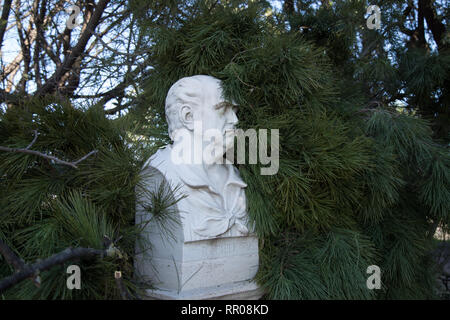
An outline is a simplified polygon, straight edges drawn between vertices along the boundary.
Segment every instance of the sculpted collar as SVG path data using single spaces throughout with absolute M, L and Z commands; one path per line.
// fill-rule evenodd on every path
M 208 208 L 204 210 L 197 211 L 197 214 L 190 216 L 190 222 L 193 232 L 205 238 L 209 238 L 216 237 L 224 233 L 234 225 L 236 225 L 239 234 L 246 235 L 249 231 L 246 225 L 247 224 L 244 188 L 247 186 L 240 177 L 237 169 L 231 164 L 224 165 L 227 170 L 226 182 L 222 191 L 215 189 L 202 164 L 170 164 L 170 160 L 171 146 L 167 146 L 157 151 L 155 155 L 151 157 L 151 165 L 163 171 L 163 174 L 171 176 L 183 183 L 186 187 L 198 190 L 205 189 L 212 197 L 210 201 L 208 197 L 189 197 L 183 201 L 187 201 L 192 208 Z

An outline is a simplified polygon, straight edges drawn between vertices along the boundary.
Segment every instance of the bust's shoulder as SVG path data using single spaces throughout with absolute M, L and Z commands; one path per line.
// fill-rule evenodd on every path
M 167 146 L 160 147 L 145 163 L 142 169 L 144 170 L 150 168 L 155 168 L 161 171 L 166 171 L 164 170 L 160 170 L 166 168 L 171 163 L 170 159 L 171 155 L 171 145 L 165 145 Z
M 177 168 L 175 168 L 173 163 L 171 160 L 171 155 L 172 145 L 167 145 L 160 148 L 147 160 L 142 168 L 142 173 L 147 174 L 160 176 L 167 180 L 171 181 L 172 183 L 179 184 L 179 178 L 177 174 Z

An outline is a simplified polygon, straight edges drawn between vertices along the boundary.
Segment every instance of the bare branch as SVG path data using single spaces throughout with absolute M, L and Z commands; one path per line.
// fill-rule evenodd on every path
M 34 130 L 34 138 L 30 144 L 25 148 L 28 149 L 36 142 L 38 135 L 38 134 L 37 130 Z
M 94 150 L 90 152 L 78 160 L 73 162 L 69 162 L 65 161 L 53 156 L 47 155 L 37 151 L 33 150 L 29 150 L 29 148 L 33 145 L 37 138 L 38 133 L 35 130 L 35 136 L 33 140 L 25 149 L 17 148 L 12 148 L 0 146 L 0 151 L 10 152 L 17 153 L 22 153 L 39 156 L 39 157 L 54 161 L 55 162 L 60 164 L 65 165 L 78 169 L 77 165 L 92 155 L 97 153 L 98 151 L 99 150 Z
M 435 8 L 433 6 L 433 1 L 429 0 L 424 0 L 423 9 L 423 14 L 428 26 L 432 33 L 434 39 L 439 49 L 448 48 L 448 44 L 445 44 L 443 40 L 445 36 L 446 32 L 446 25 L 439 20 L 437 16 Z
M 78 258 L 88 258 L 103 257 L 107 255 L 107 250 L 101 250 L 89 248 L 69 248 L 59 253 L 55 254 L 48 258 L 42 261 L 29 265 L 24 264 L 22 270 L 10 276 L 0 280 L 0 293 L 20 282 L 28 278 L 38 275 L 40 272 L 48 270 L 54 266 L 62 264 L 67 261 L 72 260 Z M 4 254 L 3 250 L 5 246 L 0 246 L 0 252 Z
M 1 54 L 1 49 L 3 42 L 4 36 L 6 29 L 9 15 L 11 7 L 12 0 L 5 0 L 3 6 L 2 15 L 1 13 L 0 22 L 0 56 Z
M 68 248 L 43 260 L 37 262 L 33 264 L 27 264 L 20 258 L 0 239 L 0 252 L 4 257 L 7 263 L 15 267 L 16 273 L 10 276 L 0 280 L 0 293 L 6 290 L 28 278 L 32 278 L 36 285 L 40 286 L 40 279 L 39 275 L 42 271 L 46 271 L 57 265 L 61 265 L 68 261 L 83 258 L 87 258 L 92 259 L 97 257 L 102 258 L 107 257 L 105 256 L 123 258 L 121 251 L 114 245 L 120 238 L 114 241 L 110 241 L 104 244 L 105 249 L 101 250 L 97 249 L 80 247 L 78 248 Z M 129 293 L 122 280 L 122 275 L 120 271 L 116 271 L 115 276 L 116 283 L 121 295 L 124 300 L 133 299 L 134 297 Z M 110 239 L 105 236 L 106 239 Z
M 23 55 L 22 52 L 19 52 L 12 62 L 7 65 L 0 74 L 0 81 L 4 81 L 2 80 L 7 77 L 10 74 L 14 72 L 14 70 L 18 69 L 23 59 Z
M 34 67 L 35 79 L 38 89 L 42 86 L 41 74 L 40 69 L 39 58 L 42 44 L 43 44 L 42 38 L 44 38 L 42 35 L 42 24 L 44 20 L 46 10 L 47 2 L 48 1 L 44 0 L 42 4 L 39 13 L 39 6 L 38 2 L 35 2 L 33 10 L 33 14 L 31 17 L 31 21 L 35 23 L 36 29 L 36 33 L 37 35 L 34 50 L 34 58 L 33 56 L 34 63 Z
M 16 271 L 18 271 L 22 270 L 25 266 L 25 262 L 20 258 L 0 239 L 0 252 L 4 257 L 7 263 L 13 266 Z
M 37 151 L 25 149 L 10 148 L 6 147 L 0 146 L 0 151 L 19 153 L 23 153 L 33 155 L 35 155 L 45 159 L 55 161 L 55 162 L 60 164 L 65 165 L 78 169 L 77 164 L 88 157 L 98 152 L 98 150 L 94 150 L 90 152 L 90 153 L 79 160 L 75 162 L 69 162 L 65 161 L 53 156 L 47 155 Z
M 69 55 L 65 58 L 63 63 L 57 69 L 47 82 L 43 85 L 41 89 L 37 91 L 36 95 L 44 95 L 49 93 L 53 93 L 57 88 L 58 84 L 65 73 L 72 68 L 78 57 L 80 57 L 84 51 L 86 46 L 94 31 L 100 21 L 101 16 L 105 9 L 105 8 L 109 1 L 107 0 L 100 0 L 97 5 L 84 31 L 80 37 L 78 43 L 72 49 Z
M 96 154 L 98 151 L 99 150 L 94 150 L 90 152 L 78 160 L 74 162 L 71 163 L 75 165 L 75 168 L 79 163 L 83 161 L 92 155 Z
M 0 239 L 0 252 L 4 257 L 7 263 L 13 266 L 16 272 L 20 272 L 26 268 L 26 265 L 24 261 L 19 257 Z M 39 276 L 34 275 L 31 279 L 36 286 L 40 286 L 40 280 Z

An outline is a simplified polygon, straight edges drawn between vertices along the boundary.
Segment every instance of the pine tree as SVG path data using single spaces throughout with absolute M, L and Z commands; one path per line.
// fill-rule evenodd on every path
M 149 59 L 155 67 L 144 85 L 144 94 L 135 109 L 135 113 L 144 112 L 163 120 L 163 102 L 168 89 L 178 78 L 198 74 L 208 74 L 223 80 L 226 95 L 239 105 L 238 119 L 241 128 L 276 128 L 280 130 L 280 169 L 275 176 L 260 176 L 259 165 L 239 165 L 240 174 L 248 184 L 247 196 L 249 212 L 260 238 L 260 269 L 256 278 L 267 291 L 267 297 L 275 299 L 316 299 L 431 298 L 434 294 L 434 270 L 430 255 L 436 223 L 449 224 L 449 152 L 433 141 L 430 126 L 426 120 L 384 104 L 376 108 L 365 106 L 364 80 L 352 77 L 357 65 L 350 65 L 351 54 L 339 38 L 320 43 L 311 37 L 285 28 L 278 15 L 270 15 L 266 5 L 253 2 L 236 7 L 232 1 L 227 4 L 211 6 L 203 3 L 192 11 L 192 17 L 181 21 L 175 26 L 151 28 L 156 41 Z M 370 290 L 366 287 L 367 267 L 378 264 L 382 272 L 382 290 Z M 326 27 L 331 12 L 324 12 L 315 19 Z
M 118 249 L 123 253 L 123 257 L 70 260 L 41 274 L 41 284 L 38 289 L 31 281 L 24 281 L 3 293 L 2 297 L 8 299 L 97 299 L 120 298 L 120 293 L 115 282 L 114 271 L 122 270 L 124 286 L 134 292 L 139 292 L 140 285 L 133 278 L 133 256 L 135 241 L 140 241 L 139 233 L 140 225 L 134 225 L 135 188 L 139 183 L 139 171 L 148 151 L 143 151 L 140 142 L 130 138 L 132 131 L 126 119 L 108 120 L 101 105 L 84 109 L 76 108 L 69 102 L 51 99 L 37 99 L 27 104 L 23 109 L 11 108 L 0 114 L 0 145 L 15 148 L 26 148 L 33 139 L 33 132 L 38 133 L 30 149 L 71 162 L 97 149 L 96 154 L 77 164 L 77 169 L 30 154 L 7 152 L 0 152 L 0 218 L 0 238 L 27 263 L 32 263 L 39 259 L 45 259 L 70 247 L 80 247 L 104 249 L 106 240 L 114 241 Z M 77 265 L 81 268 L 82 290 L 71 290 L 65 285 L 68 275 L 66 271 L 69 265 Z M 14 269 L 0 257 L 0 280 L 14 273 Z

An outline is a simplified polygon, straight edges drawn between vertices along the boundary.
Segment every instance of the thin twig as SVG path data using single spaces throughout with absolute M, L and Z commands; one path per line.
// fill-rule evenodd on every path
M 68 162 L 60 159 L 53 156 L 47 155 L 37 151 L 27 149 L 23 149 L 11 148 L 0 146 L 0 151 L 10 152 L 17 153 L 23 153 L 27 154 L 34 155 L 50 160 L 55 161 L 55 162 L 60 164 L 65 165 L 78 169 L 77 164 L 98 151 L 96 150 L 92 151 L 88 154 L 77 161 L 75 162 Z
M 34 130 L 34 138 L 32 142 L 25 148 L 12 148 L 0 146 L 0 151 L 10 152 L 17 153 L 22 153 L 39 156 L 48 160 L 51 160 L 57 163 L 69 166 L 78 169 L 77 165 L 92 155 L 97 153 L 98 151 L 99 150 L 94 150 L 90 152 L 78 160 L 73 162 L 69 162 L 65 161 L 53 156 L 47 155 L 37 151 L 28 149 L 36 142 L 38 135 L 38 134 L 37 130 Z
M 86 159 L 90 156 L 97 153 L 98 151 L 99 150 L 94 150 L 90 152 L 78 160 L 74 162 L 72 162 L 75 166 Z
M 123 283 L 122 274 L 120 271 L 116 271 L 114 275 L 117 287 L 118 287 L 120 294 L 123 300 L 132 300 L 133 298 L 128 291 Z
M 34 138 L 30 144 L 26 147 L 26 149 L 30 149 L 32 145 L 36 142 L 38 135 L 38 134 L 37 130 L 34 130 Z

